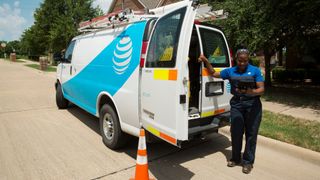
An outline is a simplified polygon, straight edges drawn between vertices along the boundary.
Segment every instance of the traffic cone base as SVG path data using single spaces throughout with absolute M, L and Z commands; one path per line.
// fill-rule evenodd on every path
M 130 180 L 150 180 L 148 170 L 148 164 L 147 155 L 146 144 L 145 133 L 144 129 L 141 129 L 140 131 L 138 147 L 137 154 L 136 165 L 135 174 L 135 178 L 130 178 Z M 153 180 L 152 178 L 151 180 Z

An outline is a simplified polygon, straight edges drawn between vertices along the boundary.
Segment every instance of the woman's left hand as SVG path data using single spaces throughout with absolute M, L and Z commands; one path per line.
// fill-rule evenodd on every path
M 236 91 L 241 94 L 255 95 L 255 90 L 250 88 L 246 89 L 240 89 L 236 88 Z
M 255 95 L 255 90 L 250 88 L 247 89 L 245 94 L 254 95 Z

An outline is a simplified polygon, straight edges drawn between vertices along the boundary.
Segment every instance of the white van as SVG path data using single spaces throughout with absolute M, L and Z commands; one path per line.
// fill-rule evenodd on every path
M 108 23 L 112 25 L 98 26 L 93 30 L 87 29 L 88 32 L 73 38 L 66 51 L 63 60 L 57 67 L 56 102 L 59 109 L 67 108 L 69 101 L 99 118 L 101 134 L 103 141 L 109 148 L 114 149 L 121 147 L 125 143 L 128 134 L 138 136 L 141 127 L 156 136 L 176 146 L 181 147 L 181 143 L 191 139 L 195 136 L 217 131 L 224 121 L 229 121 L 230 84 L 226 81 L 209 76 L 206 67 L 197 61 L 201 52 L 206 55 L 217 71 L 231 66 L 231 59 L 227 42 L 223 33 L 219 28 L 203 24 L 196 20 L 197 6 L 191 1 L 182 1 L 171 5 L 152 10 L 146 15 L 137 15 L 133 14 L 126 16 L 118 14 L 114 16 L 108 16 L 109 20 L 120 19 L 123 23 Z

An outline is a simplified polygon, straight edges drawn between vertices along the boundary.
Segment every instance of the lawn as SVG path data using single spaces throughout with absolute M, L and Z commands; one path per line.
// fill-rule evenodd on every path
M 40 65 L 38 64 L 26 64 L 28 65 L 24 65 L 35 69 L 41 70 L 40 69 Z M 47 70 L 45 71 L 48 72 L 56 72 L 56 67 L 54 66 L 48 66 Z
M 309 121 L 301 119 L 275 113 L 268 111 L 264 111 L 259 133 L 261 135 L 275 139 L 292 144 L 309 149 L 320 152 L 320 123 L 313 121 Z

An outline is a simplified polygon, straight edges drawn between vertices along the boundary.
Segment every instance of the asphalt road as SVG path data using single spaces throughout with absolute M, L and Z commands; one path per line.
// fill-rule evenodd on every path
M 0 179 L 128 179 L 134 176 L 137 139 L 133 138 L 126 147 L 118 151 L 112 151 L 103 145 L 98 129 L 98 120 L 74 105 L 67 110 L 57 110 L 55 103 L 55 92 L 54 87 L 55 73 L 44 73 L 24 66 L 20 63 L 13 63 L 0 59 Z M 206 139 L 193 141 L 187 144 L 184 148 L 180 149 L 163 142 L 148 144 L 149 171 L 151 176 L 157 179 L 224 179 L 291 179 L 301 179 L 305 180 L 314 179 L 320 179 L 320 154 L 315 152 L 282 143 L 277 141 L 273 141 L 276 145 L 270 145 L 266 138 L 259 138 L 255 164 L 252 173 L 248 175 L 243 174 L 240 167 L 228 168 L 225 163 L 230 157 L 231 151 L 229 135 L 213 134 Z M 310 158 L 304 158 L 304 154 Z

